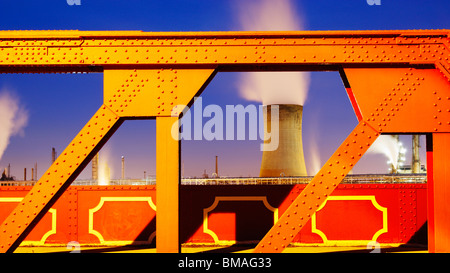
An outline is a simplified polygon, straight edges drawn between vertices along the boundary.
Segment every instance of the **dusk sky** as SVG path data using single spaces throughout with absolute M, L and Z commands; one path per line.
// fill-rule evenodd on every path
M 241 30 L 238 12 L 240 3 L 259 1 L 233 0 L 228 1 L 216 0 L 133 0 L 125 1 L 103 0 L 80 0 L 82 5 L 68 5 L 66 0 L 45 0 L 33 1 L 1 0 L 0 5 L 0 30 L 140 30 L 150 32 L 173 31 L 232 31 Z M 96 111 L 102 103 L 103 74 L 0 74 L 0 94 L 7 92 L 19 102 L 19 106 L 28 114 L 28 122 L 21 132 L 11 137 L 10 142 L 0 160 L 0 169 L 11 163 L 11 174 L 19 180 L 23 179 L 23 169 L 27 168 L 29 179 L 33 165 L 37 162 L 39 178 L 51 163 L 51 148 L 55 147 L 59 155 Z M 427 1 L 399 0 L 381 0 L 381 5 L 369 5 L 366 0 L 305 0 L 293 1 L 294 13 L 301 19 L 304 30 L 372 30 L 395 29 L 450 29 L 450 0 Z M 321 164 L 326 161 L 356 125 L 357 121 L 340 78 L 338 72 L 312 72 L 303 112 L 303 138 L 306 164 L 309 171 L 313 169 L 312 156 L 314 145 L 318 147 Z M 258 176 L 261 162 L 260 140 L 248 141 L 191 141 L 182 141 L 182 163 L 185 176 L 201 176 L 205 169 L 208 174 L 214 172 L 215 155 L 219 156 L 219 174 L 225 176 Z M 142 178 L 145 170 L 148 175 L 155 175 L 155 120 L 141 121 L 126 121 L 100 152 L 100 157 L 107 157 L 112 171 L 112 178 L 120 178 L 121 155 L 126 159 L 126 178 Z M 203 105 L 216 104 L 225 109 L 225 105 L 250 104 L 259 105 L 260 103 L 244 99 L 238 91 L 239 73 L 224 72 L 218 73 L 202 94 Z M 367 153 L 354 168 L 354 173 L 378 173 L 387 171 L 386 156 Z M 401 136 L 408 150 L 406 155 L 407 164 L 411 157 L 410 136 Z M 89 164 L 79 179 L 91 178 L 91 169 Z M 425 144 L 422 136 L 422 164 Z

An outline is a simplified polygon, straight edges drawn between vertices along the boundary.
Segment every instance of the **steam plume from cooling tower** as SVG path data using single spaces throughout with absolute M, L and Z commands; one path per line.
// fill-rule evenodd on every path
M 268 109 L 275 105 L 279 105 L 280 115 L 280 126 L 279 135 L 280 141 L 277 151 L 264 151 L 263 154 L 260 175 L 261 177 L 286 175 L 291 176 L 302 176 L 307 175 L 304 160 L 301 125 L 303 106 L 306 100 L 310 79 L 310 74 L 306 72 L 249 72 L 240 74 L 238 85 L 240 95 L 245 99 L 262 103 Z M 293 31 L 304 30 L 302 18 L 296 13 L 297 9 L 292 0 L 247 0 L 235 2 L 238 9 L 238 17 L 241 30 L 250 31 Z
M 322 166 L 319 149 L 317 142 L 317 137 L 315 133 L 312 142 L 311 140 L 310 147 L 310 163 L 308 171 L 309 176 L 310 175 L 316 175 L 320 170 Z
M 109 185 L 112 174 L 110 166 L 111 166 L 110 153 L 108 149 L 104 149 L 107 147 L 104 147 L 100 152 L 98 162 L 98 185 Z
M 391 135 L 382 135 L 377 138 L 377 139 L 368 150 L 367 153 L 382 154 L 383 154 L 387 157 L 394 168 L 395 169 L 397 169 L 399 152 L 400 147 L 399 146 L 398 138 L 395 137 Z
M 239 86 L 240 95 L 247 100 L 260 102 L 265 105 L 274 104 L 294 104 L 303 105 L 306 99 L 310 79 L 308 72 L 248 72 L 242 74 L 239 82 Z M 300 17 L 295 12 L 295 8 L 291 0 L 261 0 L 259 1 L 249 0 L 236 2 L 238 7 L 238 17 L 241 29 L 248 31 L 278 31 L 303 30 L 303 23 Z
M 1 159 L 9 143 L 11 137 L 17 135 L 23 135 L 24 133 L 23 129 L 27 125 L 28 119 L 28 113 L 24 107 L 20 106 L 19 99 L 15 96 L 9 91 L 4 88 L 0 93 L 0 159 Z

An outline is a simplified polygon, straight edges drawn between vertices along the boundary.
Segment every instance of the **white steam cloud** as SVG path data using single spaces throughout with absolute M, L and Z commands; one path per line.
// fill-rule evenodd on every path
M 0 91 L 0 159 L 1 159 L 9 143 L 11 137 L 17 135 L 23 136 L 24 132 L 23 130 L 27 124 L 28 120 L 28 114 L 27 110 L 20 105 L 19 99 L 15 96 L 9 91 L 5 89 Z
M 247 100 L 260 102 L 265 105 L 272 104 L 296 104 L 303 105 L 307 96 L 307 92 L 310 80 L 308 72 L 247 72 L 241 74 L 241 78 L 238 86 L 241 96 Z M 261 0 L 257 1 L 251 0 L 237 2 L 239 23 L 242 30 L 251 31 L 278 31 L 303 30 L 303 23 L 300 17 L 296 14 L 294 4 L 289 0 Z
M 307 161 L 308 173 L 309 175 L 314 176 L 319 172 L 322 167 L 322 162 L 320 154 L 320 151 L 318 143 L 319 139 L 319 129 L 318 131 L 320 113 L 318 108 L 311 112 L 309 117 L 310 123 L 308 133 L 309 144 L 307 149 L 309 149 L 308 157 L 309 155 L 309 161 Z
M 398 139 L 394 137 L 391 135 L 382 135 L 377 138 L 377 139 L 368 150 L 367 153 L 380 154 L 382 154 L 386 156 L 394 167 L 396 170 L 398 166 L 398 159 L 400 148 L 399 144 Z
M 103 147 L 99 154 L 98 173 L 98 185 L 109 185 L 111 179 L 112 173 L 111 166 L 110 168 L 112 162 L 111 160 L 110 151 L 107 147 Z

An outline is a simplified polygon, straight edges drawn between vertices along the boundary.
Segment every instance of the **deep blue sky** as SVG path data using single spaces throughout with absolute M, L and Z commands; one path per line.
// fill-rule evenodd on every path
M 238 30 L 238 26 L 235 6 L 240 1 L 200 0 L 183 1 L 159 0 L 124 1 L 104 0 L 81 0 L 81 6 L 69 6 L 65 0 L 33 1 L 1 0 L 0 5 L 0 30 L 132 30 L 155 31 L 221 31 Z M 34 163 L 38 163 L 39 177 L 50 164 L 51 146 L 61 152 L 102 103 L 102 74 L 74 75 L 0 75 L 0 89 L 6 88 L 18 96 L 30 115 L 28 126 L 24 130 L 24 136 L 13 137 L 0 163 L 1 169 L 11 162 L 12 174 L 22 179 L 24 166 L 29 172 Z M 302 16 L 307 30 L 415 29 L 435 29 L 450 28 L 450 0 L 431 1 L 381 0 L 381 6 L 369 6 L 365 0 L 305 0 L 295 1 L 298 12 Z M 304 136 L 306 161 L 310 153 L 309 142 L 314 133 L 320 145 L 321 158 L 324 162 L 339 145 L 357 123 L 338 74 L 333 72 L 314 72 L 305 107 L 304 118 Z M 214 172 L 214 156 L 218 154 L 220 161 L 220 171 L 221 175 L 236 176 L 258 175 L 260 162 L 259 141 L 235 141 L 231 142 L 183 141 L 183 159 L 186 176 L 200 176 L 205 168 L 208 173 Z M 106 146 L 112 159 L 114 177 L 120 176 L 120 156 L 125 155 L 127 166 L 126 177 L 142 177 L 145 170 L 149 174 L 155 173 L 155 121 L 127 121 L 111 139 Z M 203 94 L 203 103 L 228 104 L 252 104 L 239 97 L 236 85 L 237 73 L 219 73 Z M 355 171 L 366 172 L 385 170 L 386 160 L 383 156 L 368 155 L 355 167 Z M 90 168 L 81 174 L 80 178 L 90 178 Z

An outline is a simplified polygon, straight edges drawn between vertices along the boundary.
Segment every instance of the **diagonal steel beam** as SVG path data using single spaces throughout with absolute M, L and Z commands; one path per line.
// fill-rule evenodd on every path
M 119 127 L 123 121 L 112 110 L 103 104 L 100 108 L 66 148 L 37 182 L 35 185 L 5 220 L 0 227 L 0 253 L 12 252 L 18 247 L 21 242 L 57 200 L 106 142 L 110 137 Z
M 282 252 L 292 241 L 309 220 L 316 211 L 348 173 L 379 135 L 378 131 L 364 121 L 361 121 L 321 169 L 288 208 L 260 242 L 254 250 L 254 252 Z

